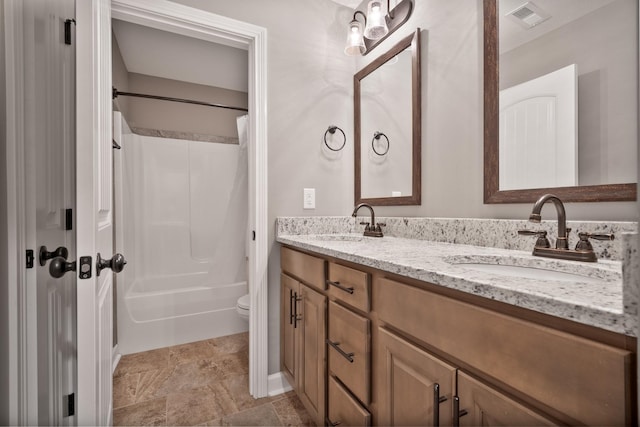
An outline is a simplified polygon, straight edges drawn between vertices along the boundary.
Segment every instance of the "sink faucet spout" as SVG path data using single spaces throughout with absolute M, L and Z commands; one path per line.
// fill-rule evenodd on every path
M 371 217 L 371 218 L 370 222 L 371 226 L 375 226 L 375 214 L 373 208 L 369 205 L 365 203 L 359 203 L 354 209 L 352 213 L 352 217 L 356 217 L 358 212 L 360 208 L 364 207 L 369 209 Z
M 371 237 L 383 237 L 381 227 L 387 225 L 383 223 L 375 223 L 375 216 L 373 208 L 369 204 L 363 203 L 359 203 L 354 209 L 352 213 L 352 217 L 356 217 L 358 212 L 360 208 L 365 208 L 369 209 L 371 216 L 370 223 L 362 222 L 360 224 L 365 226 L 364 235 Z
M 541 222 L 541 211 L 544 204 L 548 201 L 552 201 L 557 211 L 558 225 L 558 234 L 556 242 L 556 249 L 568 249 L 566 221 L 566 214 L 564 206 L 561 200 L 556 196 L 552 194 L 545 194 L 538 199 L 534 205 L 531 213 L 529 219 L 530 222 L 539 223 Z

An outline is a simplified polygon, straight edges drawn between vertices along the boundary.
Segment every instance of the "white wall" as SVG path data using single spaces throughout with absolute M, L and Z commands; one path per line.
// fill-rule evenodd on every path
M 272 225 L 277 216 L 317 215 L 349 215 L 353 207 L 353 73 L 419 27 L 422 31 L 422 121 L 423 149 L 422 206 L 376 207 L 376 214 L 385 216 L 472 217 L 491 218 L 526 218 L 530 212 L 531 204 L 483 205 L 483 45 L 481 0 L 416 0 L 414 13 L 407 23 L 360 61 L 343 55 L 347 24 L 352 18 L 352 11 L 326 0 L 244 0 L 209 2 L 197 0 L 176 0 L 176 2 L 265 27 L 268 31 L 269 220 Z M 269 263 L 270 353 L 269 372 L 279 371 L 279 245 L 273 242 Z M 636 202 L 571 204 L 566 205 L 568 219 L 575 220 L 637 220 Z M 323 133 L 331 123 L 340 126 L 347 135 L 347 145 L 336 158 L 327 158 L 321 152 Z M 302 210 L 302 192 L 305 187 L 316 188 L 316 210 Z M 273 230 L 268 237 L 273 241 Z

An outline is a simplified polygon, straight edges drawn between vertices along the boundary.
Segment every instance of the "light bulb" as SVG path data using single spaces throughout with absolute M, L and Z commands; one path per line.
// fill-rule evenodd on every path
M 346 46 L 344 51 L 346 55 L 352 56 L 363 55 L 366 50 L 362 33 L 362 26 L 360 22 L 354 19 L 350 22 L 349 27 L 347 38 Z
M 382 1 L 376 0 L 372 0 L 368 5 L 368 10 L 366 23 L 366 27 L 364 32 L 364 36 L 372 40 L 380 39 L 388 33 L 388 28 L 386 22 L 386 9 Z

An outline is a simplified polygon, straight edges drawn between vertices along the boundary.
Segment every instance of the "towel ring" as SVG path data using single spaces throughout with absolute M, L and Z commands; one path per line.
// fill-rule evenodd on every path
M 335 125 L 332 125 L 328 127 L 329 128 L 325 131 L 324 138 L 324 142 L 327 147 L 328 148 L 333 151 L 339 151 L 343 149 L 346 143 L 346 136 L 343 130 Z M 342 133 L 343 137 L 343 141 L 342 145 L 338 148 L 332 148 L 327 141 L 327 133 L 334 134 L 335 134 L 336 130 L 338 130 Z
M 390 147 L 390 143 L 388 138 L 384 133 L 375 131 L 372 141 L 372 148 L 375 153 L 380 156 L 385 156 L 388 152 Z M 376 150 L 375 145 L 375 141 L 380 139 L 380 137 L 384 137 L 386 139 L 387 147 L 386 145 L 386 150 L 384 152 L 380 152 Z

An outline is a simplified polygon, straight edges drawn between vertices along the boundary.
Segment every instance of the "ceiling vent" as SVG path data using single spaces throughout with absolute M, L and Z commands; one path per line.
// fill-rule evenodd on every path
M 532 2 L 528 2 L 507 13 L 506 15 L 509 19 L 526 29 L 532 28 L 549 19 L 551 15 L 543 10 Z

